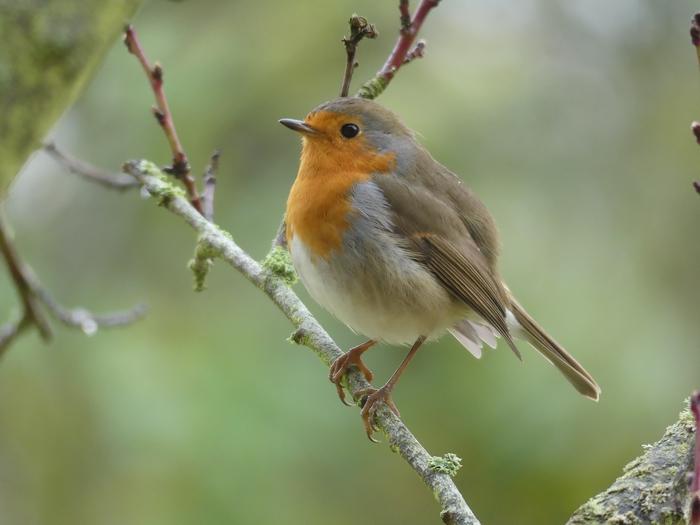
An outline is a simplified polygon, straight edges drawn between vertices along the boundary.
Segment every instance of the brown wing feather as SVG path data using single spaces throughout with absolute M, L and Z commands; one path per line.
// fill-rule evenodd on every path
M 454 297 L 463 302 L 492 326 L 508 343 L 516 355 L 520 356 L 506 325 L 505 314 L 508 303 L 508 294 L 499 282 L 495 262 L 495 256 L 497 248 L 495 229 L 484 226 L 491 223 L 490 216 L 478 199 L 470 193 L 453 174 L 446 170 L 436 172 L 434 178 L 421 177 L 422 162 L 418 162 L 413 166 L 414 172 L 400 176 L 378 175 L 372 179 L 381 189 L 393 214 L 394 231 L 407 243 L 407 247 L 416 253 L 416 259 L 429 268 L 440 282 Z M 481 231 L 463 219 L 465 212 L 479 207 L 482 211 L 480 223 L 484 231 L 477 235 L 481 244 L 477 242 L 472 231 Z M 432 168 L 440 165 L 430 159 Z M 482 243 L 489 236 L 489 243 Z
M 441 237 L 430 234 L 416 234 L 412 239 L 423 258 L 422 262 L 426 265 L 449 292 L 468 306 L 492 326 L 507 342 L 515 354 L 521 359 L 520 353 L 514 343 L 505 321 L 506 305 L 503 300 L 504 292 L 499 283 L 495 281 L 483 261 L 483 257 L 476 247 L 470 251 L 464 249 L 459 250 Z

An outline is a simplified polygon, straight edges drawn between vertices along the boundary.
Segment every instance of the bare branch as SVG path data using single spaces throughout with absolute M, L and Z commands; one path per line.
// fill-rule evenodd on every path
M 59 304 L 45 288 L 40 287 L 36 282 L 34 289 L 36 295 L 45 306 L 54 318 L 66 326 L 80 329 L 87 335 L 94 335 L 101 328 L 109 328 L 126 326 L 131 324 L 144 317 L 147 311 L 147 307 L 142 304 L 137 305 L 128 310 L 108 313 L 104 314 L 95 314 L 83 308 L 79 308 L 69 309 Z
M 347 60 L 342 84 L 340 94 L 341 98 L 348 96 L 350 84 L 355 67 L 359 64 L 354 60 L 359 42 L 364 38 L 374 39 L 379 35 L 374 25 L 369 23 L 365 18 L 354 13 L 349 20 L 349 23 L 351 32 L 350 37 L 344 37 L 342 41 L 345 47 Z
M 700 67 L 700 13 L 695 13 L 691 21 L 690 33 L 692 45 L 695 47 L 697 59 Z M 694 121 L 691 126 L 692 131 L 699 145 L 700 143 L 700 123 Z M 694 181 L 693 186 L 696 192 L 700 194 L 700 181 Z
M 27 265 L 22 262 L 15 248 L 9 231 L 5 224 L 4 220 L 0 215 L 0 251 L 5 261 L 23 306 L 24 312 L 20 325 L 23 329 L 30 325 L 36 326 L 43 340 L 50 341 L 52 334 L 50 327 L 46 318 L 39 308 L 32 288 L 33 278 L 31 271 Z M 19 327 L 14 332 L 13 338 L 21 331 Z
M 89 181 L 94 182 L 108 188 L 120 191 L 124 191 L 129 189 L 139 187 L 138 182 L 133 180 L 133 178 L 123 173 L 113 173 L 93 165 L 69 155 L 59 149 L 52 141 L 43 145 L 43 150 L 70 172 L 83 178 Z
M 14 340 L 18 337 L 27 329 L 32 326 L 32 322 L 25 313 L 19 320 L 8 322 L 0 327 L 0 357 L 2 357 Z
M 202 214 L 203 208 L 194 179 L 191 174 L 190 164 L 178 137 L 170 109 L 165 94 L 163 84 L 163 69 L 159 64 L 151 65 L 139 41 L 133 26 L 129 25 L 125 27 L 124 42 L 129 52 L 135 55 L 142 66 L 152 88 L 156 101 L 156 105 L 153 109 L 153 113 L 164 132 L 169 143 L 173 158 L 173 164 L 164 171 L 183 181 L 192 205 Z
M 50 315 L 66 326 L 78 328 L 88 335 L 92 335 L 101 327 L 124 326 L 137 320 L 145 315 L 145 307 L 140 305 L 128 311 L 101 315 L 96 315 L 82 308 L 68 309 L 60 305 L 40 283 L 29 267 L 19 258 L 8 230 L 0 216 L 0 252 L 5 260 L 22 302 L 23 312 L 19 320 L 6 323 L 0 327 L 0 356 L 4 355 L 12 343 L 29 328 L 36 327 L 44 341 L 48 342 L 53 335 L 46 315 L 40 307 L 43 305 Z M 82 163 L 78 166 L 85 166 L 88 164 Z
M 381 94 L 404 63 L 412 47 L 414 41 L 430 11 L 438 5 L 440 0 L 422 0 L 411 18 L 410 23 L 406 25 L 406 18 L 408 11 L 408 1 L 400 0 L 401 26 L 398 39 L 391 53 L 383 66 L 372 79 L 364 83 L 356 95 L 363 98 L 373 99 Z
M 210 221 L 213 221 L 214 217 L 214 200 L 216 185 L 216 176 L 219 168 L 220 152 L 216 149 L 211 157 L 203 175 L 203 185 L 202 204 L 205 218 Z
M 262 266 L 252 258 L 233 241 L 231 235 L 205 219 L 179 194 L 177 189 L 165 180 L 156 166 L 146 161 L 132 161 L 124 165 L 125 172 L 132 174 L 160 204 L 190 225 L 198 234 L 198 251 L 209 257 L 221 258 L 264 292 L 282 311 L 295 327 L 295 341 L 308 347 L 328 366 L 343 353 L 284 280 Z M 377 412 L 376 423 L 387 437 L 391 448 L 401 455 L 431 490 L 442 507 L 441 517 L 444 523 L 452 525 L 479 525 L 478 521 L 462 497 L 450 476 L 434 466 L 439 465 L 415 438 L 401 420 L 392 413 L 386 406 L 382 405 Z M 352 369 L 348 376 L 349 388 L 354 397 L 362 390 L 370 386 L 358 371 Z

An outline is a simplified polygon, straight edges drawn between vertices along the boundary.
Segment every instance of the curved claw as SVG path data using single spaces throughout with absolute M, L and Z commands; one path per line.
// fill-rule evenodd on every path
M 343 378 L 347 373 L 351 366 L 356 366 L 368 382 L 373 379 L 373 373 L 368 369 L 361 358 L 361 354 L 370 346 L 366 344 L 352 349 L 339 357 L 331 364 L 329 372 L 329 380 L 335 384 L 339 398 L 347 406 L 352 406 L 346 399 L 345 392 L 341 383 Z
M 340 381 L 336 381 L 338 382 L 332 380 L 335 384 L 338 395 L 342 403 L 347 406 L 352 406 L 352 404 L 347 401 L 346 398 L 344 389 Z
M 389 409 L 398 417 L 400 417 L 399 411 L 391 397 L 391 389 L 386 386 L 379 389 L 369 388 L 357 393 L 363 400 L 361 415 L 366 433 L 369 440 L 375 443 L 380 442 L 372 436 L 378 429 L 375 419 L 376 412 L 382 402 L 386 404 Z

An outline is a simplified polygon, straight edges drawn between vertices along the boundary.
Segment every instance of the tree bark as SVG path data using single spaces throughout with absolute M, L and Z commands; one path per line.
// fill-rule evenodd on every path
M 686 409 L 681 414 L 678 421 L 669 427 L 661 439 L 652 445 L 644 446 L 645 452 L 625 466 L 622 475 L 611 486 L 582 505 L 571 517 L 566 525 L 638 525 L 645 524 L 686 525 L 690 499 L 688 474 L 692 472 L 695 423 L 690 411 Z

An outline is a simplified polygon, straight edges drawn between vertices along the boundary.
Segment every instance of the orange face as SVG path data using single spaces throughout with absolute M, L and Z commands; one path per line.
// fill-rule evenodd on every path
M 305 120 L 308 130 L 299 129 L 303 135 L 303 146 L 299 171 L 288 198 L 286 218 L 287 222 L 287 238 L 290 242 L 297 234 L 316 257 L 328 258 L 333 250 L 341 246 L 343 234 L 349 225 L 349 220 L 351 212 L 350 193 L 355 184 L 368 180 L 372 174 L 391 172 L 395 166 L 395 154 L 377 151 L 367 140 L 363 133 L 363 124 L 359 116 L 327 111 L 318 111 L 308 115 Z

